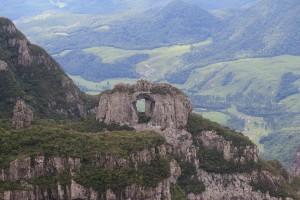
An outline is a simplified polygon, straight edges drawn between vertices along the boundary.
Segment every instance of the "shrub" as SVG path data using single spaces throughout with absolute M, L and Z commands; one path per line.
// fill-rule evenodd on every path
M 180 167 L 182 172 L 181 173 L 180 177 L 178 179 L 178 186 L 184 190 L 187 194 L 189 193 L 200 194 L 205 191 L 205 185 L 200 181 L 194 178 L 194 177 L 197 173 L 196 174 L 196 169 L 191 163 L 185 162 L 179 162 Z
M 215 122 L 213 122 L 207 119 L 205 119 L 201 116 L 193 113 L 189 116 L 188 121 L 186 127 L 187 131 L 194 135 L 195 136 L 201 134 L 202 131 L 216 131 L 217 134 L 221 136 L 226 140 L 228 141 L 232 141 L 233 145 L 237 147 L 244 147 L 249 146 L 253 147 L 255 146 L 253 142 L 247 137 L 242 134 L 229 129 L 229 128 L 222 126 Z

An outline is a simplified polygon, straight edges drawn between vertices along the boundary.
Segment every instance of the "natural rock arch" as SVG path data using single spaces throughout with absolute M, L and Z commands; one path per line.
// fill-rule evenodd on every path
M 133 102 L 133 105 L 137 115 L 138 119 L 138 123 L 146 123 L 150 121 L 152 117 L 154 111 L 155 105 L 155 101 L 149 94 L 145 93 L 141 93 L 136 96 L 136 101 Z M 145 101 L 144 109 L 144 113 L 138 111 L 137 106 L 137 104 L 136 106 L 138 100 L 142 100 L 140 99 L 144 99 Z
M 148 129 L 152 129 L 155 127 L 162 129 L 171 128 L 178 128 L 186 125 L 189 114 L 192 112 L 192 105 L 188 97 L 179 90 L 167 84 L 155 83 L 151 83 L 144 80 L 139 80 L 135 85 L 123 84 L 119 84 L 115 86 L 113 90 L 103 92 L 100 96 L 99 106 L 96 115 L 97 120 L 108 124 L 115 123 L 122 125 L 128 125 L 137 128 Z M 145 111 L 144 115 L 150 119 L 148 120 L 139 120 L 139 114 L 137 110 L 136 103 L 139 99 L 145 99 Z

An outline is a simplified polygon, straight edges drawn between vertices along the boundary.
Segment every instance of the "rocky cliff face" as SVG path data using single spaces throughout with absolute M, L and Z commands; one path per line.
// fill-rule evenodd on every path
M 14 108 L 13 117 L 13 128 L 15 129 L 19 129 L 26 128 L 30 126 L 32 121 L 33 121 L 33 113 L 29 106 L 22 100 L 18 100 Z
M 192 111 L 192 106 L 190 100 L 181 92 L 177 89 L 169 85 L 165 84 L 151 83 L 144 80 L 140 80 L 135 85 L 123 84 L 116 85 L 113 90 L 101 94 L 97 114 L 97 120 L 107 123 L 114 123 L 131 126 L 137 129 L 144 129 L 159 128 L 163 129 L 172 128 L 177 128 L 185 126 L 189 115 Z M 146 104 L 145 107 L 145 116 L 149 118 L 147 122 L 139 122 L 139 114 L 137 110 L 136 103 L 138 99 L 145 99 Z
M 0 200 L 7 200 L 70 199 L 74 200 L 85 199 L 91 199 L 98 200 L 102 199 L 117 200 L 121 199 L 154 200 L 189 199 L 193 200 L 238 199 L 252 200 L 261 199 L 269 200 L 290 199 L 299 199 L 300 186 L 293 185 L 294 179 L 286 173 L 277 162 L 269 163 L 258 159 L 258 151 L 255 145 L 241 134 L 233 132 L 229 129 L 222 127 L 191 113 L 191 103 L 181 92 L 166 84 L 152 84 L 146 81 L 140 81 L 134 85 L 117 85 L 112 91 L 108 91 L 102 94 L 97 112 L 97 120 L 108 124 L 115 123 L 132 126 L 138 131 L 155 131 L 166 139 L 162 145 L 135 151 L 128 155 L 96 154 L 89 158 L 78 158 L 70 156 L 58 156 L 54 157 L 34 156 L 16 160 L 10 163 L 8 167 L 0 172 L 0 180 L 4 183 L 17 183 L 23 186 L 12 190 L 4 190 L 0 195 Z M 150 117 L 149 121 L 139 123 L 135 102 L 140 98 L 145 98 L 146 102 L 145 109 L 145 114 Z M 141 181 L 151 173 L 152 177 L 164 171 L 162 179 L 151 177 L 146 187 Z M 108 180 L 112 181 L 114 185 L 109 185 Z M 97 133 L 92 136 L 97 140 Z M 130 177 L 136 177 L 129 182 Z M 164 158 L 165 161 L 157 161 Z M 145 167 L 141 170 L 141 166 Z
M 171 160 L 170 165 L 170 177 L 158 183 L 157 187 L 148 188 L 139 186 L 134 184 L 126 186 L 121 193 L 117 193 L 111 190 L 100 192 L 90 188 L 86 188 L 71 179 L 70 184 L 64 185 L 58 181 L 52 189 L 28 184 L 29 181 L 39 177 L 51 176 L 66 172 L 71 175 L 75 176 L 76 172 L 80 171 L 82 164 L 82 160 L 78 158 L 64 157 L 58 157 L 46 158 L 43 156 L 38 156 L 12 162 L 7 170 L 3 170 L 0 174 L 0 181 L 17 181 L 22 183 L 26 190 L 6 191 L 0 194 L 0 200 L 15 200 L 64 199 L 91 199 L 95 200 L 100 199 L 141 199 L 161 199 L 163 196 L 167 199 L 171 199 L 170 185 L 175 183 L 181 172 L 176 160 Z M 105 167 L 109 169 L 120 169 L 128 167 L 129 163 L 135 165 L 139 165 L 142 163 L 150 163 L 157 156 L 165 157 L 166 155 L 165 147 L 161 146 L 158 150 L 154 149 L 146 149 L 142 151 L 134 153 L 127 158 L 122 158 L 105 155 L 97 155 L 91 160 L 94 167 Z
M 1 60 L 0 61 L 0 71 L 3 70 L 7 70 L 7 65 L 8 67 L 7 63 Z
M 33 108 L 33 111 L 37 117 L 49 118 L 50 117 L 72 117 L 85 116 L 87 112 L 87 106 L 84 104 L 90 99 L 75 86 L 72 81 L 63 71 L 57 62 L 41 48 L 35 45 L 31 44 L 29 40 L 20 32 L 17 29 L 11 21 L 5 18 L 0 18 L 0 43 L 1 47 L 0 52 L 0 74 L 1 78 L 0 83 L 0 94 L 1 98 L 0 107 L 0 118 L 7 118 L 12 117 L 13 106 L 17 101 L 18 97 L 22 99 Z
M 299 146 L 295 156 L 294 160 L 290 169 L 290 171 L 293 175 L 298 176 L 300 176 L 300 144 Z
M 74 200 L 85 199 L 97 200 L 104 199 L 114 200 L 125 199 L 133 199 L 142 200 L 146 199 L 157 200 L 165 199 L 172 200 L 175 194 L 171 192 L 174 185 L 179 184 L 180 178 L 183 172 L 179 163 L 174 159 L 171 160 L 169 165 L 170 171 L 169 177 L 158 183 L 156 187 L 145 187 L 134 184 L 128 185 L 121 191 L 114 191 L 110 189 L 100 192 L 95 189 L 85 187 L 76 181 L 73 177 L 83 169 L 84 162 L 80 158 L 64 157 L 55 157 L 47 158 L 43 155 L 12 161 L 7 169 L 3 170 L 0 174 L 0 183 L 11 181 L 22 183 L 23 189 L 3 191 L 0 195 L 0 200 L 36 200 L 43 199 L 47 200 L 54 199 L 70 199 Z M 278 185 L 286 181 L 280 176 L 276 176 L 266 171 L 254 171 L 250 173 L 211 173 L 206 171 L 201 168 L 201 162 L 196 155 L 200 148 L 193 144 L 193 137 L 189 132 L 182 130 L 173 130 L 169 129 L 160 132 L 166 139 L 166 143 L 158 148 L 146 149 L 134 153 L 126 157 L 119 157 L 108 155 L 95 155 L 90 161 L 93 167 L 102 167 L 113 170 L 124 169 L 130 165 L 138 166 L 145 162 L 149 164 L 158 156 L 164 157 L 172 155 L 176 155 L 184 162 L 191 163 L 195 168 L 194 178 L 205 186 L 205 190 L 200 193 L 188 192 L 188 199 L 195 200 L 236 199 L 255 200 L 259 199 L 272 200 L 278 200 L 282 198 L 273 197 L 267 192 L 263 192 L 255 190 L 251 183 L 263 177 L 270 182 L 270 184 Z M 59 178 L 51 188 L 33 184 L 32 180 L 39 178 L 55 176 L 66 172 L 70 177 L 70 183 L 61 183 Z M 242 157 L 247 157 L 255 161 L 257 157 L 257 150 L 252 148 L 252 152 L 247 151 Z M 225 143 L 230 142 L 218 137 L 218 140 L 222 140 L 223 147 L 227 148 Z M 210 131 L 202 133 L 205 135 L 212 135 Z M 205 138 L 202 142 L 206 142 Z M 236 155 L 231 158 L 237 157 Z

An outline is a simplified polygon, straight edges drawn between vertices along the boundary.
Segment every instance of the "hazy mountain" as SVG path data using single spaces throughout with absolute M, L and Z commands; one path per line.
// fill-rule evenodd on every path
M 26 16 L 32 16 L 37 15 L 43 12 L 48 10 L 66 12 L 76 14 L 108 14 L 120 12 L 137 11 L 145 10 L 154 7 L 161 7 L 167 4 L 173 0 L 167 0 L 163 1 L 159 0 L 91 0 L 87 1 L 83 0 L 45 0 L 41 1 L 37 0 L 25 0 L 27 1 L 19 0 L 1 0 L 0 16 L 4 16 L 9 17 L 14 20 Z M 189 0 L 189 2 L 193 2 L 199 5 L 204 8 L 209 9 L 224 9 L 239 8 L 249 4 L 255 2 L 255 0 Z
M 222 27 L 221 22 L 215 17 L 207 11 L 192 3 L 188 3 L 181 0 L 174 0 L 165 7 L 160 9 L 153 9 L 129 19 L 117 23 L 113 25 L 111 32 L 106 33 L 115 36 L 111 41 L 108 41 L 106 36 L 102 40 L 108 43 L 106 45 L 110 46 L 109 44 L 123 48 L 138 49 L 136 48 L 150 49 L 162 46 L 167 46 L 175 44 L 189 44 L 199 42 L 206 39 Z
M 189 3 L 181 0 L 175 0 L 161 8 L 149 9 L 143 12 L 129 14 L 119 17 L 114 15 L 98 17 L 94 16 L 78 15 L 65 15 L 57 13 L 49 12 L 36 18 L 30 18 L 26 20 L 19 20 L 17 23 L 21 29 L 33 36 L 33 40 L 47 49 L 52 54 L 56 54 L 66 50 L 72 50 L 78 48 L 82 49 L 94 46 L 109 46 L 127 49 L 149 49 L 177 44 L 188 44 L 200 42 L 212 36 L 212 34 L 220 31 L 223 25 L 221 21 L 212 14 L 193 3 Z M 77 42 L 82 40 L 84 37 L 84 42 Z M 57 26 L 53 26 L 56 22 Z
M 214 35 L 214 42 L 209 46 L 194 48 L 192 52 L 184 56 L 185 64 L 192 64 L 187 68 L 195 68 L 222 61 L 236 60 L 241 58 L 274 56 L 287 54 L 294 55 L 300 55 L 300 49 L 298 48 L 300 44 L 299 26 L 300 22 L 300 17 L 298 14 L 300 11 L 300 3 L 294 0 L 280 1 L 262 0 L 253 6 L 242 12 L 237 13 L 218 34 Z M 176 74 L 171 74 L 168 79 L 170 82 L 184 83 L 191 70 L 185 69 L 185 71 L 179 72 Z M 178 76 L 182 77 L 179 80 Z
M 190 0 L 192 1 L 199 4 L 202 7 L 207 9 L 211 9 L 215 10 L 216 9 L 220 10 L 229 9 L 234 9 L 243 8 L 251 5 L 258 0 Z

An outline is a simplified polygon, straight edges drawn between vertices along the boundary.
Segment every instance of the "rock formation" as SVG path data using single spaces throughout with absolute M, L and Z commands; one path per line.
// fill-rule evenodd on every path
M 12 116 L 13 104 L 10 102 L 18 97 L 27 99 L 27 104 L 33 108 L 35 116 L 45 118 L 69 117 L 67 118 L 82 117 L 87 115 L 89 109 L 93 109 L 97 106 L 98 100 L 85 94 L 79 90 L 68 76 L 64 72 L 59 65 L 46 51 L 30 42 L 15 26 L 9 19 L 0 17 L 0 71 L 1 75 L 0 86 L 1 105 L 0 110 L 0 118 L 7 118 Z M 91 107 L 85 106 L 89 104 L 92 103 Z
M 300 144 L 299 146 L 296 153 L 294 160 L 290 169 L 290 171 L 293 175 L 298 176 L 300 176 Z
M 7 65 L 8 67 L 7 63 L 1 60 L 0 61 L 0 71 L 3 70 L 7 70 Z
M 19 129 L 26 128 L 30 126 L 32 121 L 33 121 L 33 113 L 30 107 L 22 100 L 18 100 L 14 108 L 13 115 L 13 128 L 15 129 Z
M 185 126 L 189 116 L 192 111 L 192 105 L 189 99 L 179 90 L 167 84 L 153 83 L 144 80 L 140 80 L 135 85 L 121 84 L 116 85 L 113 90 L 102 93 L 100 97 L 99 106 L 97 112 L 97 120 L 110 124 L 111 123 L 115 123 L 123 125 L 128 125 L 136 128 L 137 129 L 145 129 L 158 128 L 162 129 L 173 128 L 179 128 Z M 139 114 L 137 110 L 136 102 L 141 99 L 145 99 L 145 114 L 148 119 L 146 122 L 139 122 Z
M 196 140 L 204 146 L 200 148 L 209 149 L 213 151 L 218 151 L 223 157 L 225 162 L 231 162 L 236 164 L 236 172 L 240 166 L 259 165 L 258 150 L 254 145 L 245 145 L 236 146 L 233 142 L 225 138 L 213 130 L 202 131 L 195 136 L 181 128 L 187 124 L 188 119 L 191 114 L 192 108 L 190 101 L 185 95 L 172 86 L 165 84 L 150 83 L 146 81 L 142 80 L 133 85 L 123 84 L 116 85 L 114 89 L 101 94 L 99 105 L 97 112 L 97 120 L 107 123 L 125 124 L 133 127 L 137 130 L 155 130 L 165 137 L 166 141 L 165 147 L 167 155 L 176 155 L 183 159 L 183 161 L 191 163 L 196 170 L 194 177 L 205 185 L 205 191 L 200 194 L 196 194 L 192 192 L 188 193 L 188 198 L 192 200 L 213 199 L 267 199 L 281 199 L 276 197 L 272 197 L 268 192 L 254 190 L 252 183 L 262 184 L 257 182 L 263 181 L 277 188 L 284 182 L 289 181 L 280 176 L 276 176 L 265 170 L 255 170 L 251 172 L 231 173 L 214 173 L 208 172 L 201 168 L 202 163 L 199 159 L 199 146 L 195 145 Z M 139 114 L 136 107 L 136 101 L 140 99 L 145 99 L 145 115 L 149 117 L 149 121 L 139 123 Z M 150 199 L 158 199 L 160 198 L 154 197 Z M 238 138 L 243 136 L 237 136 Z

